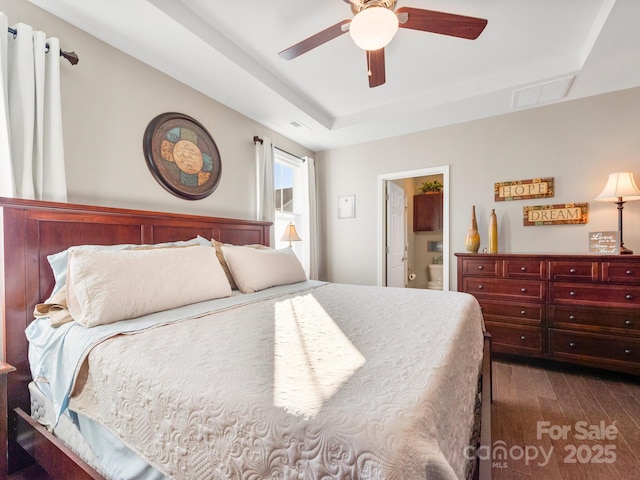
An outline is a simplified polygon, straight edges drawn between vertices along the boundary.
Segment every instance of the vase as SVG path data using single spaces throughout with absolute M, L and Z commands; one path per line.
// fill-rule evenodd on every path
M 488 253 L 498 253 L 498 234 L 497 217 L 494 209 L 492 209 L 489 220 L 488 249 Z
M 466 250 L 473 253 L 477 253 L 479 249 L 480 245 L 480 236 L 478 230 L 475 211 L 475 204 L 472 208 L 471 220 L 465 241 L 465 246 Z

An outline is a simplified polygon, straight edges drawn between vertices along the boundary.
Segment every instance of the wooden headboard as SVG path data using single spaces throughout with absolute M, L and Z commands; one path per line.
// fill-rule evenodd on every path
M 18 369 L 8 376 L 8 406 L 10 411 L 19 406 L 26 412 L 31 411 L 27 385 L 31 378 L 28 362 L 28 345 L 24 331 L 33 318 L 34 306 L 48 297 L 54 285 L 53 275 L 46 257 L 74 245 L 91 244 L 105 245 L 126 243 L 133 244 L 149 244 L 191 239 L 199 235 L 226 243 L 239 244 L 268 244 L 271 223 L 200 216 L 56 203 L 0 198 L 0 268 L 3 273 L 2 321 L 5 361 Z

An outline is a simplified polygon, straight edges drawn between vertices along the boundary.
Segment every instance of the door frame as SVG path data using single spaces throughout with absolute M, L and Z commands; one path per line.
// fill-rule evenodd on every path
M 386 195 L 386 183 L 391 180 L 396 180 L 433 175 L 442 175 L 444 187 L 443 197 L 443 291 L 449 290 L 450 282 L 449 274 L 450 268 L 450 262 L 449 233 L 450 227 L 449 210 L 450 182 L 449 175 L 450 165 L 444 165 L 442 166 L 430 167 L 421 169 L 383 174 L 378 175 L 378 237 L 377 285 L 382 287 L 386 285 Z

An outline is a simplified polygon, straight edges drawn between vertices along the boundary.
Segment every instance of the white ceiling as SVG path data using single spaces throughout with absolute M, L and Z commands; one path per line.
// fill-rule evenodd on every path
M 365 52 L 357 48 L 347 33 L 289 62 L 277 56 L 278 52 L 342 20 L 353 18 L 349 4 L 341 0 L 118 0 L 28 0 L 47 11 L 258 122 L 315 151 L 348 145 L 514 111 L 514 91 L 562 79 L 566 83 L 553 83 L 540 90 L 525 90 L 517 95 L 525 108 L 640 86 L 640 0 L 399 0 L 396 7 L 409 6 L 489 19 L 487 27 L 477 40 L 472 41 L 401 28 L 386 50 L 386 84 L 372 89 L 368 87 Z M 83 60 L 81 45 L 73 46 Z M 293 127 L 291 121 L 307 127 Z

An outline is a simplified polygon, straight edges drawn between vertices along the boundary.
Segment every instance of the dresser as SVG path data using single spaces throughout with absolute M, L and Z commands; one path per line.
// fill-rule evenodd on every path
M 486 254 L 456 253 L 458 291 L 470 293 L 476 297 L 481 305 L 487 329 L 492 336 L 493 352 L 548 359 L 640 375 L 640 255 Z

